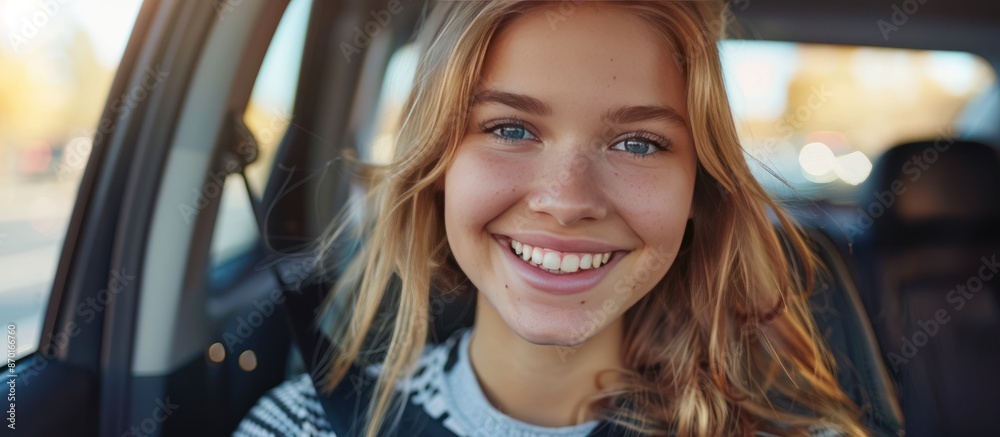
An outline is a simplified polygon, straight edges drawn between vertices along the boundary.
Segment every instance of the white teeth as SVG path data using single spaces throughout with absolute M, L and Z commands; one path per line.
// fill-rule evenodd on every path
M 557 253 L 553 252 L 548 252 L 544 255 L 542 265 L 544 268 L 553 270 L 560 269 L 561 263 L 560 257 Z
M 559 269 L 566 272 L 572 273 L 577 271 L 579 267 L 579 257 L 574 254 L 568 254 L 563 257 Z
M 565 253 L 531 246 L 511 239 L 511 247 L 515 254 L 519 255 L 521 259 L 535 266 L 549 271 L 553 273 L 572 273 L 582 270 L 598 268 L 607 263 L 611 256 L 611 252 L 601 253 L 585 253 L 581 254 Z
M 535 264 L 542 264 L 544 255 L 541 249 L 537 248 L 533 248 L 533 250 L 531 254 L 531 262 Z

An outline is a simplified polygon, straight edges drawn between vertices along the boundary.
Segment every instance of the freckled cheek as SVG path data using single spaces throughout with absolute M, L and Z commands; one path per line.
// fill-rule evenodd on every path
M 446 214 L 451 215 L 453 219 L 460 219 L 462 227 L 474 227 L 481 228 L 514 206 L 523 193 L 523 170 L 514 162 L 472 150 L 459 152 L 446 176 L 445 190 Z
M 626 173 L 619 172 L 622 176 L 614 184 L 610 184 L 609 198 L 615 203 L 615 208 L 636 234 L 648 245 L 658 245 L 674 240 L 679 241 L 682 236 L 689 213 L 693 191 L 693 181 L 679 174 L 672 175 L 656 174 L 642 172 Z

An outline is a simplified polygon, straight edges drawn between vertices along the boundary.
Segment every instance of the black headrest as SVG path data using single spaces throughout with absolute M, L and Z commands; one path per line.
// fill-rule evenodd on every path
M 877 233 L 910 239 L 915 235 L 942 235 L 949 232 L 963 232 L 973 237 L 995 226 L 1000 218 L 1000 154 L 992 147 L 975 142 L 941 138 L 937 140 L 908 143 L 892 148 L 876 161 L 872 174 L 862 192 L 859 214 L 867 214 Z

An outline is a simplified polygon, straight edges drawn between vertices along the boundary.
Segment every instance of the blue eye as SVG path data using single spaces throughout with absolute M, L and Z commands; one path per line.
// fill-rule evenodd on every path
M 500 126 L 494 127 L 490 132 L 494 135 L 505 141 L 511 141 L 531 140 L 538 139 L 522 126 L 510 124 L 506 124 Z
M 659 141 L 639 135 L 637 135 L 625 139 L 613 145 L 612 149 L 626 152 L 637 157 L 649 157 L 660 151 L 665 151 L 670 148 L 661 144 L 664 143 L 669 145 L 669 141 L 664 140 L 663 142 Z

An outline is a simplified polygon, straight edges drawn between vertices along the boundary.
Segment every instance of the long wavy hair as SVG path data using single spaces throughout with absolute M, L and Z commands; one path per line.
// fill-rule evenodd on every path
M 686 96 L 698 165 L 694 193 L 696 217 L 691 221 L 676 261 L 651 292 L 624 313 L 626 384 L 606 389 L 580 412 L 650 435 L 750 435 L 759 430 L 786 435 L 805 435 L 812 426 L 830 427 L 852 435 L 865 435 L 858 408 L 838 385 L 834 363 L 809 311 L 807 296 L 819 267 L 800 230 L 754 179 L 740 145 L 727 97 L 716 43 L 724 34 L 729 11 L 720 1 L 614 1 L 648 22 L 672 52 L 686 81 Z M 391 163 L 380 166 L 357 162 L 370 184 L 359 223 L 354 206 L 331 225 L 320 249 L 325 253 L 350 230 L 365 243 L 341 273 L 324 307 L 326 331 L 335 342 L 325 386 L 332 391 L 353 365 L 381 364 L 381 369 L 367 413 L 365 434 L 372 437 L 395 425 L 391 418 L 406 399 L 396 393 L 397 384 L 405 379 L 423 351 L 430 331 L 432 299 L 453 291 L 466 278 L 450 253 L 444 228 L 442 179 L 464 134 L 468 113 L 490 41 L 506 24 L 542 1 L 440 1 L 425 19 L 416 43 L 422 53 L 411 92 L 404 106 Z M 778 231 L 768 214 L 778 219 Z

